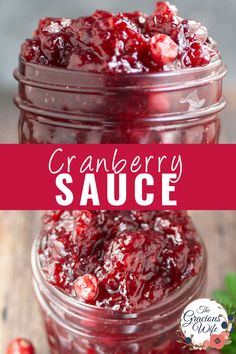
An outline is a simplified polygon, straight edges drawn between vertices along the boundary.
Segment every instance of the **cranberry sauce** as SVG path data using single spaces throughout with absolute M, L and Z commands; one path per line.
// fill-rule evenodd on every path
M 80 301 L 126 313 L 138 312 L 163 299 L 189 279 L 198 273 L 202 262 L 202 249 L 191 220 L 186 212 L 156 211 L 151 212 L 129 211 L 49 211 L 44 215 L 39 250 L 41 267 L 48 282 L 70 296 Z
M 105 11 L 97 11 L 90 16 L 73 19 L 45 17 L 41 19 L 38 26 L 31 39 L 26 40 L 21 49 L 21 57 L 27 62 L 79 70 L 95 72 L 124 73 L 157 72 L 183 68 L 196 67 L 207 65 L 217 54 L 216 44 L 208 35 L 207 29 L 198 22 L 184 19 L 178 16 L 176 7 L 172 6 L 167 2 L 158 2 L 153 13 L 149 16 L 138 11 L 131 13 L 121 13 L 115 14 Z

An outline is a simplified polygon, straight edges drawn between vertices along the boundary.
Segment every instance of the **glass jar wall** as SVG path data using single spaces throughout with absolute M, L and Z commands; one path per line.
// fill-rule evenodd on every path
M 32 254 L 33 283 L 35 292 L 41 308 L 46 327 L 50 348 L 52 354 L 171 354 L 187 354 L 189 352 L 176 342 L 177 331 L 181 314 L 184 308 L 192 301 L 204 295 L 207 273 L 207 260 L 206 251 L 203 242 L 201 241 L 203 250 L 201 267 L 198 275 L 185 282 L 180 288 L 170 294 L 163 300 L 141 312 L 129 314 L 118 313 L 110 309 L 101 308 L 79 302 L 65 294 L 47 282 L 40 263 L 40 257 L 38 252 L 40 237 L 34 243 Z
M 210 144 L 218 142 L 220 129 L 220 113 L 226 104 L 222 94 L 222 82 L 226 69 L 220 58 L 203 67 L 151 74 L 100 74 L 76 71 L 33 64 L 20 61 L 19 67 L 15 72 L 15 76 L 19 83 L 19 91 L 15 101 L 20 109 L 19 128 L 19 141 L 23 143 L 72 144 L 107 143 L 174 144 Z

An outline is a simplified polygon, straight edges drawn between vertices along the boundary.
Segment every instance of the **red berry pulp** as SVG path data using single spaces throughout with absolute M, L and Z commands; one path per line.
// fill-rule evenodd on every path
M 94 72 L 126 73 L 155 72 L 191 67 L 203 66 L 209 63 L 217 54 L 216 43 L 209 38 L 207 30 L 198 22 L 183 19 L 177 15 L 177 9 L 166 2 L 158 2 L 153 13 L 149 16 L 140 12 L 114 14 L 110 12 L 98 10 L 90 16 L 73 19 L 45 17 L 40 20 L 38 26 L 31 39 L 26 40 L 21 49 L 21 56 L 25 61 L 40 64 Z
M 189 279 L 198 273 L 202 263 L 202 249 L 192 222 L 186 212 L 148 211 L 150 212 L 132 211 L 49 211 L 44 216 L 44 220 L 39 251 L 41 266 L 47 281 L 70 296 L 87 303 L 100 307 L 111 308 L 116 311 L 127 313 L 138 312 L 163 299 Z
M 71 19 L 49 17 L 41 19 L 38 26 L 31 39 L 27 39 L 22 46 L 18 71 L 14 75 L 20 83 L 18 96 L 16 102 L 21 111 L 19 122 L 19 137 L 21 143 L 46 143 L 85 144 L 89 143 L 116 144 L 170 144 L 210 144 L 218 142 L 220 128 L 219 111 L 223 108 L 222 89 L 222 78 L 225 70 L 215 43 L 209 36 L 206 28 L 198 21 L 182 19 L 177 13 L 177 9 L 166 2 L 158 2 L 153 13 L 149 16 L 139 11 L 115 14 L 104 11 L 97 11 L 89 16 Z
M 33 346 L 29 340 L 22 338 L 16 338 L 9 343 L 6 354 L 34 354 L 35 352 Z

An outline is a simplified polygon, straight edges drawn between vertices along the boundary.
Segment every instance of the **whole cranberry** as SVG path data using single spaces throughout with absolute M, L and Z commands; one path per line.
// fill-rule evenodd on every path
M 155 61 L 161 65 L 164 65 L 172 62 L 175 61 L 178 55 L 178 47 L 176 43 L 168 36 L 164 34 L 156 34 L 151 38 L 150 47 L 152 56 Z
M 81 300 L 90 301 L 94 301 L 97 295 L 98 289 L 98 281 L 95 275 L 87 274 L 83 276 L 81 276 L 75 281 L 74 285 L 74 289 L 76 294 Z
M 156 9 L 152 15 L 147 19 L 145 26 L 145 32 L 148 33 L 159 33 L 170 34 L 171 32 L 178 23 L 178 20 L 176 16 L 175 8 L 171 6 L 168 2 L 158 2 L 156 8 Z
M 6 354 L 34 354 L 35 352 L 34 348 L 32 344 L 29 340 L 22 338 L 16 338 L 10 342 L 7 348 Z

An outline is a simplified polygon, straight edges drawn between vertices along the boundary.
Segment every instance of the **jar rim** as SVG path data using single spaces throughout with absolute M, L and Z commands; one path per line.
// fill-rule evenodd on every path
M 69 68 L 59 67 L 51 65 L 46 65 L 35 63 L 30 62 L 26 62 L 20 55 L 19 58 L 19 65 L 22 65 L 36 69 L 38 68 L 43 69 L 46 71 L 51 71 L 76 75 L 85 75 L 101 77 L 102 76 L 106 77 L 133 78 L 150 77 L 150 78 L 179 76 L 182 74 L 192 74 L 201 73 L 206 71 L 217 67 L 223 63 L 222 58 L 220 53 L 221 52 L 217 53 L 212 61 L 206 65 L 202 66 L 193 67 L 189 67 L 165 71 L 155 72 L 136 72 L 138 73 L 133 72 L 129 73 L 105 72 L 94 72 L 90 71 L 73 69 Z
M 145 309 L 135 313 L 124 313 L 116 311 L 110 308 L 104 308 L 89 304 L 84 303 L 73 298 L 64 293 L 46 281 L 45 276 L 42 270 L 40 263 L 39 255 L 37 251 L 40 241 L 39 235 L 34 241 L 31 254 L 31 263 L 34 280 L 45 293 L 50 296 L 50 295 L 70 308 L 87 312 L 90 315 L 95 312 L 97 316 L 101 314 L 103 318 L 110 320 L 120 320 L 125 321 L 134 320 L 140 318 L 145 318 L 147 319 L 154 314 L 159 314 L 164 313 L 168 310 L 169 315 L 173 311 L 178 311 L 179 307 L 181 307 L 183 302 L 186 302 L 186 293 L 192 292 L 188 297 L 188 301 L 186 305 L 191 302 L 191 300 L 199 290 L 201 285 L 206 280 L 207 256 L 206 247 L 200 236 L 198 234 L 202 249 L 202 262 L 200 270 L 198 274 L 186 281 L 179 287 L 162 300 L 150 306 Z M 174 310 L 169 306 L 174 303 Z M 181 302 L 178 307 L 178 301 Z

